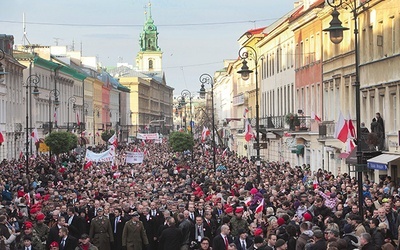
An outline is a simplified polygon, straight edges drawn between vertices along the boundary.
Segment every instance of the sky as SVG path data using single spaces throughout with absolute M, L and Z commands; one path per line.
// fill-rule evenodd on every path
M 212 75 L 216 71 L 222 69 L 224 60 L 237 58 L 240 47 L 237 40 L 248 30 L 267 26 L 293 9 L 295 0 L 151 0 L 151 13 L 159 32 L 159 45 L 163 53 L 163 68 L 168 86 L 175 88 L 174 95 L 179 95 L 184 88 L 194 93 L 200 90 L 199 76 L 204 73 Z M 149 0 L 116 0 L 112 1 L 100 0 L 37 0 L 33 1 L 23 0 L 15 0 L 2 2 L 2 14 L 0 18 L 0 34 L 14 35 L 15 44 L 23 44 L 23 13 L 25 13 L 26 37 L 31 44 L 50 45 L 65 45 L 76 50 L 82 49 L 82 56 L 96 56 L 103 66 L 115 67 L 118 62 L 124 62 L 134 65 L 136 55 L 139 50 L 139 37 L 145 21 L 145 7 L 149 4 Z

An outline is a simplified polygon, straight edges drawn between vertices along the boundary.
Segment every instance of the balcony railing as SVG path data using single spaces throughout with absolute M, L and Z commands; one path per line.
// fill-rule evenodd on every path
M 333 138 L 334 136 L 335 129 L 335 125 L 334 121 L 325 121 L 319 125 L 319 139 L 326 139 Z
M 298 125 L 294 124 L 291 127 L 290 125 L 286 123 L 286 116 L 268 116 L 270 117 L 265 117 L 260 119 L 260 126 L 265 128 L 266 129 L 277 129 L 293 131 L 310 131 L 311 121 L 311 117 L 309 116 L 299 116 L 298 119 L 299 122 Z

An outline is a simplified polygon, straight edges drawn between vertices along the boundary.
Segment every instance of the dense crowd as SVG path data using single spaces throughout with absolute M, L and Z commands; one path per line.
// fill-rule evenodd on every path
M 357 180 L 346 174 L 334 176 L 329 172 L 322 170 L 311 172 L 308 166 L 292 166 L 284 162 L 263 162 L 259 174 L 253 161 L 222 149 L 216 150 L 217 165 L 213 165 L 211 148 L 196 144 L 193 155 L 174 153 L 168 148 L 168 144 L 140 143 L 118 147 L 115 165 L 108 163 L 98 163 L 88 167 L 73 154 L 51 158 L 43 155 L 30 158 L 28 170 L 23 160 L 2 160 L 1 166 L 0 249 L 42 250 L 46 249 L 155 250 L 211 249 L 215 250 L 244 249 L 311 249 L 396 249 L 399 235 L 399 222 L 400 196 L 395 184 L 389 176 L 376 183 L 366 180 L 363 186 L 364 214 L 359 214 Z M 125 151 L 147 151 L 143 164 L 125 164 Z

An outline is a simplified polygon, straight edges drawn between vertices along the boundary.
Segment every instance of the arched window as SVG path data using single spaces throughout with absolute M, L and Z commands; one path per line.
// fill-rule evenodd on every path
M 149 70 L 152 70 L 153 68 L 153 60 L 149 60 Z

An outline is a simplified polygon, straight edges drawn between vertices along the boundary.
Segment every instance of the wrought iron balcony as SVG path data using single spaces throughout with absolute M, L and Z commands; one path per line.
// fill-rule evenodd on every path
M 319 126 L 319 138 L 320 140 L 333 138 L 334 136 L 335 129 L 335 125 L 334 121 L 323 121 Z

